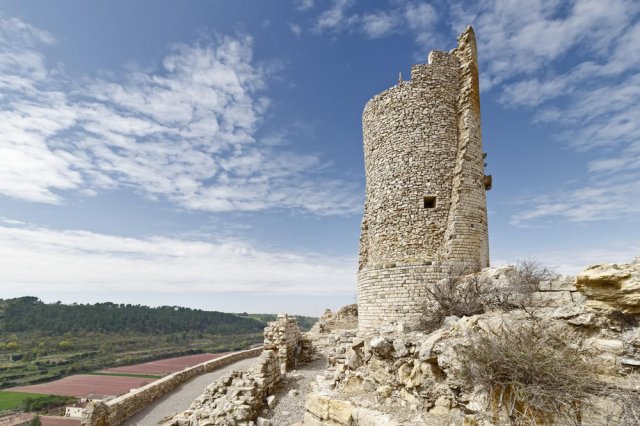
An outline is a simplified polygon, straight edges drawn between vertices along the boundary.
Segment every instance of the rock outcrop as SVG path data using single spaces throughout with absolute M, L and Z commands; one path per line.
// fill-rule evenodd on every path
M 318 378 L 314 391 L 307 399 L 304 425 L 396 425 L 452 424 L 484 425 L 509 423 L 508 413 L 498 408 L 494 394 L 468 381 L 469 359 L 464 355 L 479 340 L 503 336 L 534 328 L 548 345 L 544 348 L 550 359 L 565 353 L 575 357 L 585 371 L 575 373 L 589 382 L 580 384 L 591 393 L 587 396 L 582 395 L 580 415 L 584 424 L 629 424 L 630 414 L 639 415 L 640 405 L 633 411 L 628 407 L 640 403 L 640 287 L 640 262 L 621 265 L 600 265 L 586 269 L 578 278 L 562 277 L 540 282 L 518 293 L 513 283 L 518 277 L 514 268 L 488 268 L 472 277 L 480 280 L 490 289 L 513 297 L 514 305 L 510 309 L 487 308 L 486 312 L 470 316 L 448 316 L 437 330 L 406 332 L 392 324 L 365 335 L 353 329 L 332 330 L 325 328 L 313 338 L 333 344 L 320 347 L 329 357 L 329 370 Z M 533 415 L 541 423 L 562 423 L 566 420 L 540 410 Z
M 576 277 L 576 288 L 588 298 L 587 305 L 595 310 L 601 311 L 605 313 L 620 312 L 627 314 L 640 314 L 640 259 L 628 264 L 615 264 L 593 265 L 586 269 Z

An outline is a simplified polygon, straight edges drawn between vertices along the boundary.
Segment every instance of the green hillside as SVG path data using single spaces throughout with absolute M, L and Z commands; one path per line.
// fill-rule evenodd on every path
M 134 332 L 139 333 L 160 334 L 195 331 L 218 334 L 231 334 L 261 331 L 264 327 L 264 322 L 258 319 L 234 314 L 172 306 L 166 306 L 154 308 L 138 305 L 106 303 L 65 305 L 60 303 L 47 304 L 34 297 L 23 297 L 0 301 L 0 329 L 4 332 L 22 332 L 37 331 L 49 334 L 88 331 L 110 333 L 125 333 Z
M 153 308 L 145 306 L 108 303 L 66 305 L 59 303 L 45 303 L 34 297 L 22 297 L 13 299 L 0 300 L 0 389 L 52 380 L 76 373 L 89 372 L 109 367 L 126 365 L 175 356 L 206 352 L 214 353 L 241 350 L 263 341 L 262 331 L 268 321 L 272 321 L 277 316 L 270 314 L 236 314 L 168 306 Z M 317 319 L 308 317 L 299 317 L 300 328 L 308 329 Z

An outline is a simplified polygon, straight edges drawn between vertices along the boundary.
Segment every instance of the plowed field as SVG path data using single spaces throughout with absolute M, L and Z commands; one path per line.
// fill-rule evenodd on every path
M 81 398 L 85 398 L 91 395 L 120 395 L 126 393 L 131 389 L 140 387 L 156 380 L 152 378 L 117 376 L 87 375 L 74 375 L 52 382 L 13 388 L 8 390 L 12 391 L 45 394 L 74 396 Z
M 100 370 L 100 373 L 125 374 L 158 375 L 165 375 L 173 373 L 219 357 L 228 353 L 210 354 L 206 353 L 202 354 L 191 355 L 159 360 L 146 363 Z

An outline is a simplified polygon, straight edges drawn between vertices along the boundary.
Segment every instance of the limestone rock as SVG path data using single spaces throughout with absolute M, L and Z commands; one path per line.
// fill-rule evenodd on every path
M 329 417 L 329 398 L 324 396 L 317 393 L 311 393 L 307 395 L 304 407 L 307 412 L 312 414 L 316 417 L 323 420 L 327 420 Z M 305 425 L 307 424 L 307 420 L 305 416 Z
M 393 389 L 390 387 L 392 386 L 385 385 L 378 387 L 376 390 L 376 394 L 382 397 L 383 398 L 387 398 L 392 395 Z
M 385 358 L 389 356 L 393 348 L 392 344 L 385 338 L 380 336 L 377 336 L 370 340 L 370 347 L 372 352 L 381 358 Z
M 618 311 L 629 314 L 640 314 L 640 261 L 628 264 L 612 264 L 592 265 L 579 274 L 576 278 L 576 288 L 587 297 L 587 306 L 607 312 Z
M 395 354 L 395 357 L 400 358 L 405 356 L 408 354 L 408 350 L 405 343 L 403 339 L 395 339 L 393 342 L 393 346 Z
M 361 366 L 363 364 L 363 360 L 362 359 L 358 353 L 352 349 L 348 349 L 346 354 L 345 361 L 345 365 L 351 369 L 354 370 Z
M 390 419 L 389 416 L 379 412 L 364 408 L 360 407 L 353 408 L 353 418 L 358 426 L 399 426 L 398 423 Z
M 266 400 L 268 408 L 272 410 L 275 406 L 276 402 L 276 397 L 273 395 L 269 395 Z
M 443 330 L 436 330 L 427 337 L 422 343 L 420 347 L 419 356 L 419 360 L 424 361 L 431 360 L 435 358 L 435 353 L 431 350 L 433 350 L 434 346 L 443 336 Z
M 329 416 L 332 421 L 336 422 L 341 425 L 350 426 L 352 423 L 352 414 L 353 406 L 351 403 L 344 401 L 331 399 L 328 404 Z

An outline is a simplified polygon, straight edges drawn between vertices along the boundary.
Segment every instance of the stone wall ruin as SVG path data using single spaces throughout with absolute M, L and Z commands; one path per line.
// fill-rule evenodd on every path
M 458 39 L 458 47 L 449 52 L 434 51 L 429 54 L 429 63 L 412 66 L 411 78 L 377 95 L 368 102 L 363 113 L 363 134 L 366 176 L 366 200 L 361 229 L 358 284 L 359 326 L 360 331 L 372 331 L 386 323 L 403 323 L 409 328 L 417 328 L 424 310 L 425 286 L 447 276 L 454 267 L 464 264 L 477 271 L 489 265 L 488 234 L 485 190 L 488 186 L 484 171 L 484 155 L 482 149 L 476 41 L 470 26 Z

